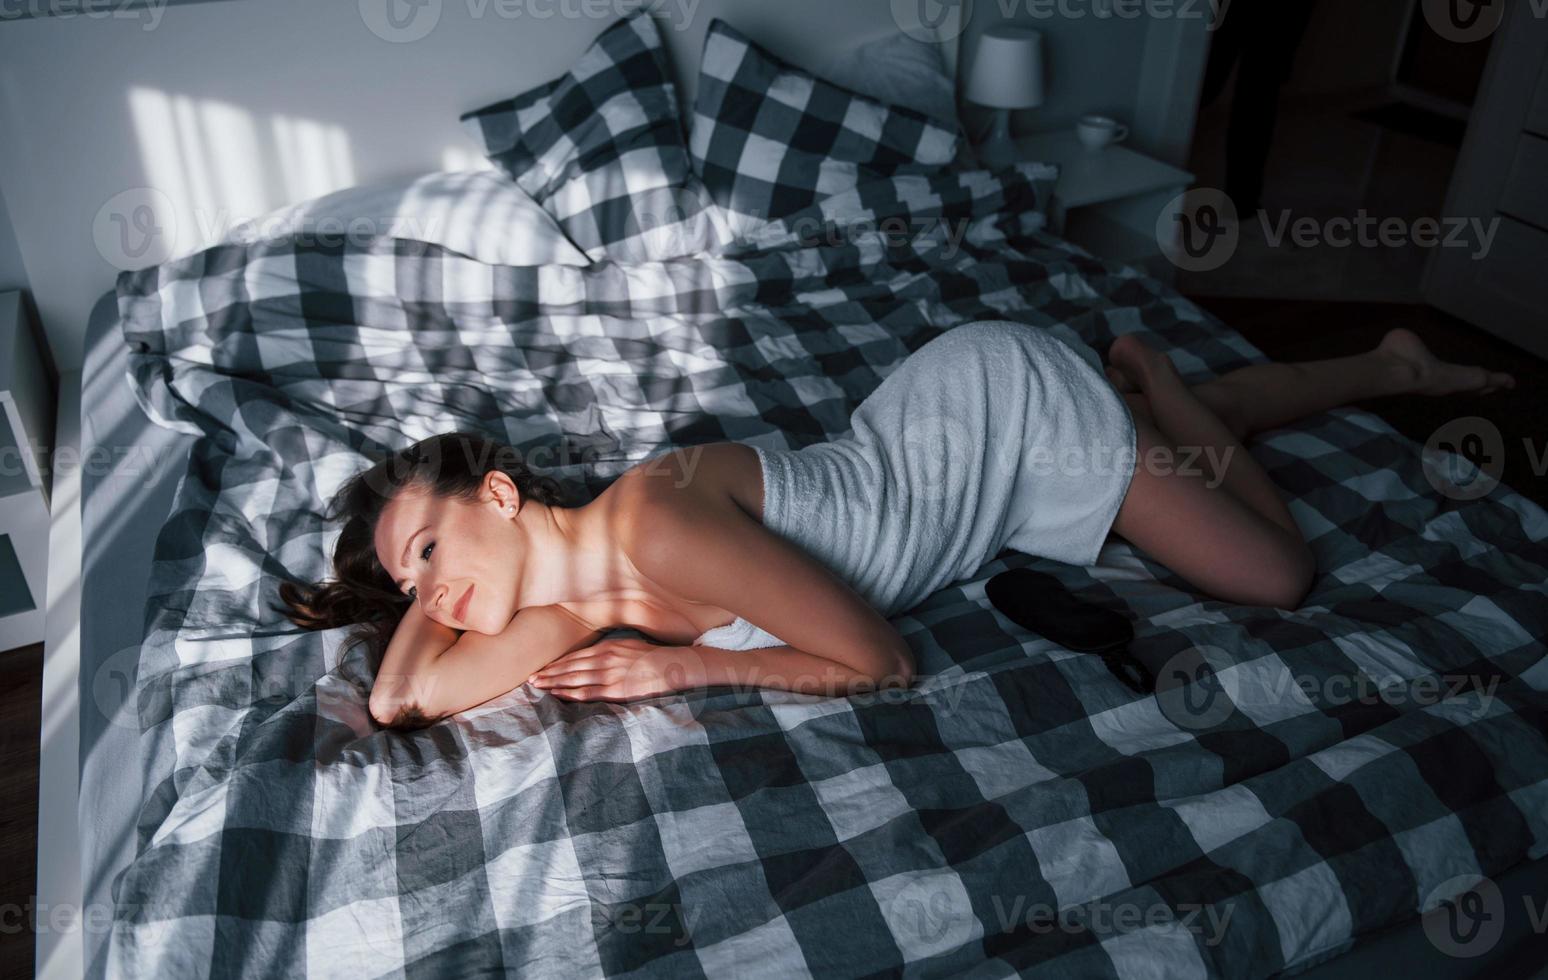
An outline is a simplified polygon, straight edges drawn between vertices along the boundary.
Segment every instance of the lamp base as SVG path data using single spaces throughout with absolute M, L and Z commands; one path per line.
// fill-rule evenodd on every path
M 976 156 L 987 169 L 996 170 L 1008 168 L 1016 162 L 1016 148 L 1009 131 L 1009 111 L 1004 109 L 995 109 L 991 131 L 976 150 Z

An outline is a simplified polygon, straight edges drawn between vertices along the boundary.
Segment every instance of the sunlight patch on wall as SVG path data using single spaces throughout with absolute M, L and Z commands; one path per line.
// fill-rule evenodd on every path
M 449 146 L 443 151 L 441 163 L 443 171 L 455 172 L 496 169 L 486 156 L 457 146 Z
M 124 214 L 125 235 L 132 217 L 138 231 L 155 230 L 155 253 L 126 256 L 137 261 L 124 267 L 137 267 L 184 255 L 220 240 L 243 222 L 280 208 L 354 185 L 358 182 L 347 133 L 339 126 L 291 115 L 256 116 L 251 111 L 231 103 L 136 86 L 129 89 L 128 102 L 148 186 L 125 193 L 135 200 L 114 203 Z
M 342 128 L 307 119 L 276 115 L 272 120 L 272 131 L 284 182 L 284 188 L 289 202 L 298 202 L 356 184 L 347 138 Z

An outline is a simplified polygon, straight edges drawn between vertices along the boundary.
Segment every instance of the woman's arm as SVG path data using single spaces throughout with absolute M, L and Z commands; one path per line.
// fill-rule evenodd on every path
M 404 614 L 388 645 L 369 697 L 368 708 L 373 718 L 383 724 L 391 724 L 405 707 L 416 704 L 423 693 L 420 689 L 427 684 L 430 666 L 458 641 L 460 632 L 432 621 L 424 614 L 420 605 L 416 602 L 410 605 Z
M 534 671 L 575 649 L 590 645 L 604 633 L 579 621 L 559 606 L 542 606 L 522 608 L 500 634 L 460 633 L 433 623 L 420 613 L 413 623 L 407 613 L 390 645 L 370 698 L 370 713 L 383 725 L 399 725 L 402 719 L 416 717 L 432 720 L 470 708 L 507 693 L 527 681 Z M 400 638 L 404 641 L 395 661 L 392 656 Z
M 737 651 L 704 646 L 666 646 L 629 638 L 606 640 L 558 659 L 533 675 L 530 684 L 564 699 L 621 701 L 712 686 L 774 688 L 829 697 L 846 697 L 894 688 L 906 688 L 912 683 L 913 665 L 906 659 L 891 667 L 879 664 L 860 669 L 786 645 Z

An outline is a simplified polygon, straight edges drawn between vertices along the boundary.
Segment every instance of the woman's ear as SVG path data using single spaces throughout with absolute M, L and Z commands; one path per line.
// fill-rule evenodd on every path
M 485 496 L 498 507 L 504 517 L 514 517 L 519 511 L 523 501 L 519 491 L 511 478 L 503 472 L 493 471 L 485 476 L 483 490 Z

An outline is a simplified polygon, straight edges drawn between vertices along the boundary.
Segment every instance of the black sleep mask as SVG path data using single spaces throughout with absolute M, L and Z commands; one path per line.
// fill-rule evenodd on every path
M 1127 651 L 1135 633 L 1130 620 L 1122 614 L 1076 598 L 1055 576 L 1018 567 L 998 574 L 986 582 L 986 594 L 993 605 L 1011 621 L 1070 650 L 1098 655 L 1119 680 L 1138 693 L 1154 693 L 1155 680 L 1148 668 Z

